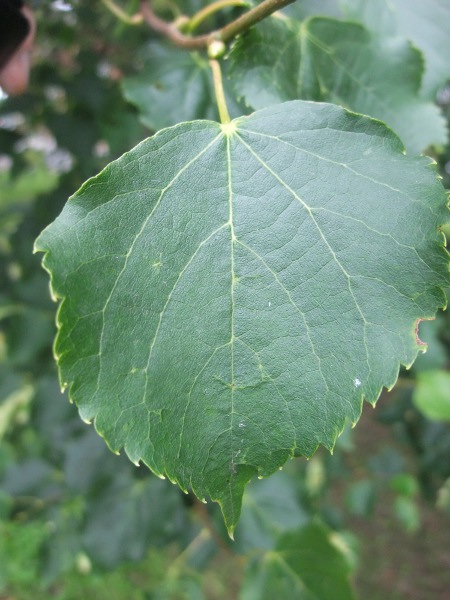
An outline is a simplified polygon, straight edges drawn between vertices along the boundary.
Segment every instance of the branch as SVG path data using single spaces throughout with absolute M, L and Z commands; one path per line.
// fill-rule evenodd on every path
M 239 34 L 242 33 L 260 21 L 266 18 L 275 12 L 294 2 L 296 0 L 264 0 L 263 2 L 224 27 L 216 32 L 216 39 L 219 39 L 224 42 L 228 42 Z
M 191 32 L 195 31 L 203 21 L 215 13 L 224 8 L 233 6 L 244 7 L 248 7 L 248 3 L 247 0 L 217 0 L 206 6 L 193 16 L 190 19 L 188 25 L 188 31 Z
M 118 6 L 115 4 L 114 0 L 101 0 L 104 5 L 118 18 L 123 22 L 127 24 L 134 25 L 139 24 L 143 22 L 143 18 L 141 14 L 129 15 Z
M 210 35 L 205 35 L 193 37 L 186 36 L 180 32 L 174 24 L 165 21 L 156 15 L 153 11 L 148 1 L 149 0 L 141 0 L 140 10 L 144 20 L 152 29 L 166 37 L 176 45 L 189 50 L 207 48 L 210 37 Z
M 217 40 L 227 42 L 241 33 L 245 31 L 255 24 L 269 16 L 276 11 L 294 2 L 296 0 L 263 0 L 263 2 L 246 13 L 222 28 L 207 34 L 193 37 L 182 34 L 173 23 L 168 23 L 156 15 L 153 11 L 148 0 L 141 0 L 141 13 L 145 21 L 149 24 L 152 29 L 168 38 L 176 45 L 189 50 L 202 49 L 206 49 L 212 41 Z

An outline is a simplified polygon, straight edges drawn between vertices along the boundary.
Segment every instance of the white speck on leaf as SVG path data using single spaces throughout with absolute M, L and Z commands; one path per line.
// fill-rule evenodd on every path
M 242 422 L 239 423 L 239 428 L 245 428 L 246 426 L 246 424 Z
M 359 388 L 361 386 L 361 382 L 359 378 L 355 378 L 353 381 L 353 383 L 355 388 Z

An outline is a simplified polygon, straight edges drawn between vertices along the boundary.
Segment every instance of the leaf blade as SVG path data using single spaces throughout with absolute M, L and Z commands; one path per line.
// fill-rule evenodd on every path
M 331 449 L 346 420 L 357 421 L 363 398 L 375 402 L 383 386 L 393 386 L 401 363 L 410 365 L 419 350 L 415 336 L 416 319 L 430 317 L 446 301 L 441 289 L 447 278 L 447 257 L 437 228 L 446 217 L 445 195 L 426 158 L 404 157 L 399 139 L 381 124 L 331 105 L 295 101 L 260 111 L 224 127 L 212 122 L 186 123 L 163 131 L 137 146 L 80 189 L 59 218 L 37 238 L 36 249 L 45 252 L 44 267 L 51 273 L 54 296 L 63 299 L 58 314 L 59 333 L 55 347 L 62 379 L 85 420 L 92 421 L 114 451 L 124 448 L 131 460 L 145 462 L 154 472 L 203 497 L 209 496 L 220 503 L 230 532 L 237 523 L 244 486 L 253 475 L 268 476 L 293 455 L 311 455 L 320 443 Z

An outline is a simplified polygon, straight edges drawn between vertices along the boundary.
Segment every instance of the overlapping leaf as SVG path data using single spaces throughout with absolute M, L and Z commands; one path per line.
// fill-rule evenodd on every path
M 170 126 L 182 120 L 188 121 L 200 118 L 216 118 L 216 110 L 211 101 L 212 90 L 208 64 L 206 60 L 199 55 L 154 42 L 148 46 L 143 56 L 145 62 L 143 71 L 134 76 L 126 78 L 123 83 L 124 94 L 127 99 L 138 107 L 142 122 L 154 131 L 164 127 Z
M 412 41 L 416 47 L 422 51 L 425 57 L 425 71 L 422 92 L 424 97 L 434 99 L 437 91 L 450 79 L 450 66 L 449 62 L 450 50 L 450 3 L 446 0 L 381 0 L 339 0 L 348 17 L 362 21 L 371 30 L 384 39 L 390 35 L 400 35 Z
M 101 174 L 86 183 L 66 206 L 59 218 L 40 235 L 35 248 L 45 252 L 44 266 L 51 273 L 53 294 L 62 301 L 58 315 L 59 332 L 55 347 L 61 378 L 85 420 L 92 421 L 114 450 L 124 449 L 132 461 L 144 461 L 155 473 L 220 502 L 230 532 L 238 520 L 244 486 L 253 475 L 268 476 L 293 455 L 311 455 L 320 443 L 331 449 L 346 420 L 357 421 L 363 398 L 374 403 L 383 387 L 395 384 L 400 363 L 411 365 L 419 349 L 415 333 L 417 319 L 430 317 L 446 301 L 441 289 L 448 279 L 447 257 L 438 228 L 447 217 L 446 196 L 428 159 L 405 157 L 400 141 L 382 124 L 332 105 L 295 101 L 268 108 L 223 126 L 209 121 L 186 123 L 161 131 L 107 167 Z
M 208 60 L 198 53 L 189 53 L 182 49 L 154 42 L 148 45 L 142 55 L 144 66 L 141 72 L 124 79 L 123 88 L 125 97 L 138 108 L 141 121 L 147 126 L 154 131 L 173 125 L 181 121 L 188 121 L 198 119 L 213 119 L 218 117 L 213 86 Z M 235 101 L 229 96 L 230 111 L 233 116 L 242 113 L 237 107 Z
M 236 532 L 234 549 L 238 552 L 246 553 L 250 550 L 273 550 L 280 535 L 307 523 L 312 517 L 302 505 L 295 478 L 284 471 L 273 474 L 269 479 L 252 481 L 246 490 L 243 499 L 241 518 Z
M 404 39 L 396 37 L 380 40 L 360 24 L 319 17 L 299 23 L 293 20 L 269 19 L 251 30 L 236 43 L 231 54 L 233 64 L 232 75 L 236 90 L 252 107 L 257 108 L 296 98 L 331 101 L 356 111 L 383 120 L 398 133 L 408 149 L 418 153 L 432 145 L 443 145 L 446 140 L 445 122 L 437 107 L 419 97 L 423 65 L 422 54 Z

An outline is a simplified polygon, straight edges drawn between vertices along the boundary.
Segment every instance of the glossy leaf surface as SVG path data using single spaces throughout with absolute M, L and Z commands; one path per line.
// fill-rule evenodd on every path
M 311 455 L 320 443 L 331 449 L 346 420 L 357 421 L 363 398 L 375 403 L 382 388 L 395 384 L 400 363 L 411 365 L 419 349 L 415 333 L 417 319 L 430 317 L 446 301 L 441 289 L 448 279 L 447 257 L 438 228 L 447 217 L 446 197 L 429 159 L 405 157 L 400 141 L 380 123 L 331 105 L 296 101 L 259 111 L 223 126 L 209 121 L 185 123 L 160 132 L 117 160 L 83 186 L 36 242 L 36 248 L 46 253 L 44 265 L 51 274 L 54 297 L 62 300 L 58 315 L 59 332 L 55 347 L 61 378 L 85 420 L 92 421 L 114 451 L 123 448 L 133 462 L 144 461 L 155 473 L 220 502 L 230 532 L 238 520 L 244 486 L 254 475 L 269 476 L 291 456 Z

